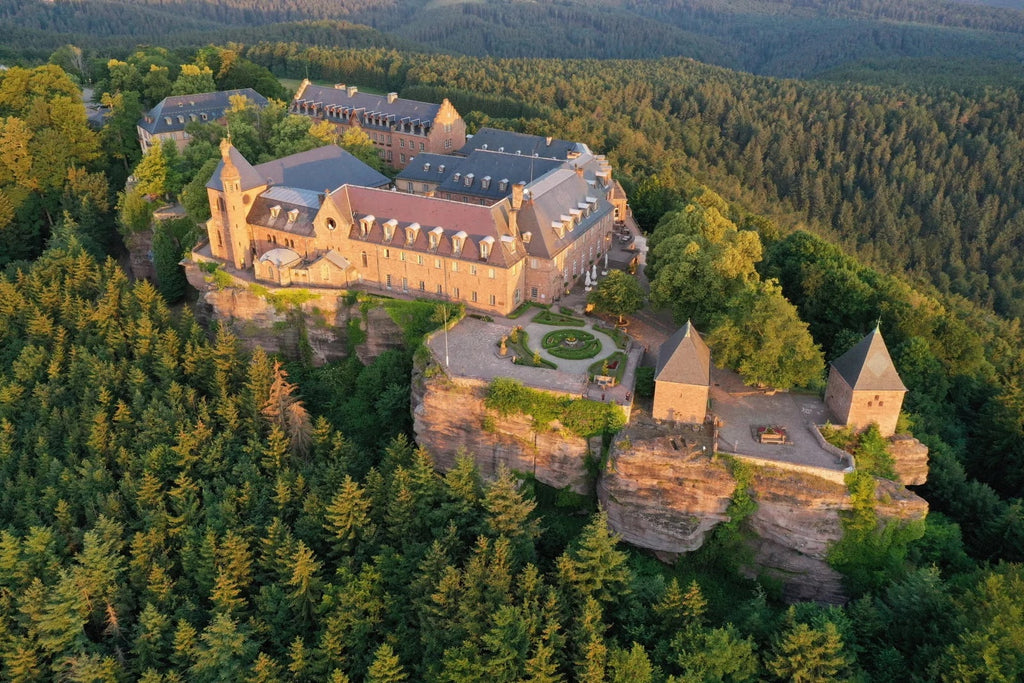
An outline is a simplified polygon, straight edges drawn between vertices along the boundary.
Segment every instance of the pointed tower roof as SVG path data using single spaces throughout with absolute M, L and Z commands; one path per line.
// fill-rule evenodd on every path
M 685 325 L 661 345 L 655 376 L 655 380 L 702 386 L 710 386 L 710 375 L 711 365 L 709 349 L 689 320 Z
M 229 138 L 223 138 L 220 144 L 221 160 L 206 187 L 223 192 L 223 178 L 233 179 L 237 177 L 240 181 L 240 186 L 243 191 L 265 184 L 266 178 L 261 177 L 259 173 L 230 142 Z
M 842 356 L 832 362 L 832 368 L 838 372 L 854 391 L 907 391 L 896 370 L 878 327 L 876 328 Z

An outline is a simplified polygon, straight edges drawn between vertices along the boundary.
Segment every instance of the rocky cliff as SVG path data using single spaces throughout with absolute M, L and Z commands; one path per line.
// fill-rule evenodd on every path
M 498 417 L 483 405 L 487 384 L 478 380 L 448 379 L 434 364 L 414 375 L 412 403 L 416 441 L 430 451 L 438 468 L 445 472 L 453 466 L 458 453 L 463 452 L 473 457 L 483 477 L 493 479 L 501 467 L 533 475 L 538 481 L 556 488 L 568 488 L 579 493 L 590 493 L 586 464 L 590 446 L 587 440 L 568 433 L 556 422 L 534 429 L 531 416 L 517 415 Z
M 349 302 L 342 291 L 313 289 L 302 290 L 306 295 L 291 301 L 274 300 L 283 290 L 285 298 L 298 290 L 254 289 L 242 281 L 235 286 L 214 287 L 193 263 L 185 268 L 189 282 L 201 292 L 196 307 L 196 316 L 201 323 L 208 324 L 215 321 L 228 326 L 247 348 L 260 346 L 269 353 L 279 353 L 288 357 L 300 356 L 305 341 L 315 365 L 347 357 L 352 350 L 363 363 L 368 363 L 388 349 L 403 348 L 405 334 L 384 308 Z
M 728 519 L 726 512 L 737 484 L 725 459 L 693 447 L 676 448 L 685 437 L 652 425 L 635 424 L 620 432 L 613 441 L 606 469 L 598 480 L 597 492 L 613 527 L 628 543 L 653 550 L 664 560 L 698 548 L 715 525 Z M 758 507 L 744 523 L 750 531 L 755 566 L 748 568 L 751 574 L 764 572 L 782 582 L 786 599 L 841 602 L 844 598 L 840 575 L 827 564 L 828 547 L 842 537 L 841 513 L 851 509 L 851 501 L 838 473 L 821 472 L 823 476 L 758 459 L 743 458 L 753 477 L 749 489 Z M 882 520 L 922 520 L 928 511 L 926 502 L 895 482 L 877 480 L 875 509 Z

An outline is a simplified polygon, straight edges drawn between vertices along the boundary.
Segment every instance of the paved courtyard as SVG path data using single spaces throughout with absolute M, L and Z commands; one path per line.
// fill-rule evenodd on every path
M 734 371 L 712 367 L 711 410 L 722 423 L 719 432 L 719 451 L 836 470 L 843 470 L 846 463 L 840 463 L 835 456 L 822 449 L 812 430 L 814 425 L 823 424 L 827 416 L 825 405 L 818 396 L 783 392 L 771 394 L 746 386 Z M 762 425 L 782 426 L 787 432 L 786 444 L 762 444 L 755 440 L 753 429 Z
M 600 330 L 594 330 L 594 319 L 587 319 L 586 327 L 581 328 L 595 335 L 602 344 L 602 350 L 591 359 L 571 360 L 554 357 L 540 346 L 545 334 L 558 329 L 569 329 L 569 326 L 551 326 L 532 322 L 532 318 L 542 309 L 530 310 L 518 319 L 496 318 L 492 323 L 467 317 L 450 330 L 447 335 L 447 356 L 445 334 L 436 334 L 428 344 L 443 366 L 447 360 L 448 371 L 453 375 L 489 381 L 497 377 L 508 377 L 519 380 L 525 385 L 627 406 L 631 404 L 636 369 L 643 354 L 643 348 L 634 342 L 629 350 L 627 364 L 621 383 L 614 387 L 602 388 L 590 383 L 587 375 L 590 365 L 617 350 L 614 341 Z M 511 351 L 504 357 L 500 356 L 498 346 L 500 339 L 517 326 L 522 326 L 528 336 L 530 348 L 557 365 L 557 369 L 539 368 L 513 364 Z

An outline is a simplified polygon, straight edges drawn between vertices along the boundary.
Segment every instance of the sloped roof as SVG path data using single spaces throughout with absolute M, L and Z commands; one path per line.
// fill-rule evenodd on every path
M 301 260 L 298 254 L 292 250 L 287 248 L 275 248 L 261 255 L 259 259 L 260 262 L 270 262 L 279 267 L 288 266 Z
M 307 84 L 297 95 L 293 103 L 293 111 L 297 111 L 297 104 L 302 103 L 313 103 L 323 106 L 331 105 L 356 110 L 362 110 L 366 113 L 377 113 L 390 119 L 392 123 L 399 122 L 404 119 L 432 124 L 441 108 L 440 104 L 397 98 L 389 102 L 388 96 L 365 93 L 357 91 L 350 95 L 348 89 Z
M 415 181 L 440 183 L 458 168 L 463 159 L 449 155 L 429 153 L 419 153 L 409 161 L 408 165 L 397 175 L 396 180 L 411 180 Z
M 468 157 L 474 150 L 483 149 L 510 154 L 551 159 L 566 160 L 570 155 L 590 153 L 589 149 L 585 144 L 540 136 L 501 130 L 484 126 L 478 130 L 456 154 Z
M 710 386 L 710 373 L 711 367 L 710 350 L 689 320 L 685 325 L 661 345 L 656 369 L 655 380 L 683 384 L 702 386 Z
M 574 171 L 567 168 L 558 168 L 544 175 L 526 188 L 529 198 L 524 203 L 517 219 L 519 233 L 530 232 L 532 236 L 527 248 L 530 255 L 545 258 L 552 258 L 600 222 L 601 218 L 613 210 L 612 206 L 605 200 L 602 192 L 592 187 Z M 572 230 L 564 230 L 560 238 L 552 224 L 562 222 L 562 217 L 578 210 L 581 203 L 595 206 L 586 216 L 582 216 Z
M 230 97 L 237 95 L 243 95 L 261 109 L 269 104 L 267 99 L 251 88 L 232 90 L 167 97 L 159 103 L 139 120 L 138 125 L 153 134 L 183 130 L 188 123 L 194 121 L 216 121 L 224 116 L 224 110 L 230 106 Z
M 876 328 L 842 356 L 832 362 L 832 368 L 838 372 L 852 389 L 856 391 L 907 391 L 896 370 L 878 327 Z
M 479 243 L 489 238 L 493 245 L 486 264 L 506 267 L 526 256 L 520 240 L 515 240 L 516 251 L 512 254 L 504 245 L 500 237 L 510 234 L 505 212 L 498 206 L 491 207 L 446 200 L 407 193 L 351 186 L 346 186 L 342 192 L 332 193 L 330 200 L 334 202 L 339 213 L 354 217 L 349 237 L 352 241 L 384 244 L 395 248 L 475 261 L 480 259 Z M 464 231 L 466 238 L 461 253 L 456 256 L 452 251 L 451 236 Z M 430 249 L 428 234 L 437 227 L 443 228 L 443 237 L 435 249 Z M 366 236 L 361 235 L 359 220 L 368 216 L 374 216 L 374 226 Z M 382 225 L 391 220 L 398 222 L 392 240 L 385 240 Z M 405 228 L 415 223 L 420 226 L 412 243 L 407 243 Z
M 389 179 L 338 146 L 328 145 L 316 149 L 292 155 L 254 166 L 250 165 L 233 146 L 230 150 L 230 158 L 239 170 L 242 177 L 242 190 L 266 184 L 279 185 L 316 192 L 332 191 L 346 184 L 374 187 L 383 187 L 390 183 Z M 221 160 L 206 187 L 223 191 L 221 176 L 224 164 Z
M 513 185 L 519 182 L 530 183 L 562 165 L 559 160 L 510 155 L 484 151 L 476 151 L 456 166 L 450 169 L 446 167 L 445 178 L 437 188 L 437 192 L 449 192 L 455 195 L 463 194 L 488 198 L 495 202 L 511 194 Z M 488 188 L 483 187 L 484 178 L 489 178 Z M 504 179 L 508 181 L 502 191 L 501 183 Z M 459 173 L 459 179 L 455 179 L 455 172 Z

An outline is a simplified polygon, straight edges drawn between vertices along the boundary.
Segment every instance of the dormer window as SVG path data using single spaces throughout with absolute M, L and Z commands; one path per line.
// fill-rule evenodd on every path
M 277 219 L 280 213 L 281 209 L 281 205 L 275 205 L 270 208 L 270 217 L 272 220 Z
M 427 162 L 425 163 L 424 164 L 423 169 L 425 172 L 430 170 L 430 164 L 431 163 Z
M 564 224 L 560 221 L 552 221 L 551 226 L 554 230 L 560 239 L 564 237 L 565 230 L 564 229 Z
M 483 190 L 488 190 L 490 184 L 491 178 L 490 176 L 486 176 L 484 177 L 483 177 L 481 182 L 481 186 Z
M 507 191 L 509 180 L 505 178 L 499 181 L 499 191 L 503 193 Z
M 522 239 L 525 244 L 529 244 L 531 242 L 532 236 L 532 232 L 526 232 L 522 233 Z
M 360 219 L 360 228 L 361 236 L 366 237 L 374 224 L 375 218 L 373 215 L 368 215 Z
M 439 173 L 443 174 L 445 170 L 445 166 L 444 164 L 440 164 L 438 167 L 438 173 Z
M 485 260 L 489 258 L 494 241 L 493 236 L 487 236 L 480 241 L 479 245 L 480 259 Z
M 467 187 L 471 187 L 473 183 L 474 178 L 474 174 L 470 173 L 465 176 L 465 186 Z
M 208 120 L 208 116 L 206 113 L 202 113 L 201 115 L 201 119 L 204 121 L 206 121 Z
M 573 224 L 578 224 L 581 220 L 582 216 L 582 212 L 579 208 L 569 210 L 573 220 Z
M 505 151 L 503 146 L 499 147 L 498 151 L 502 153 Z
M 179 124 L 184 124 L 185 120 L 184 116 L 182 115 L 178 115 L 177 119 Z
M 573 222 L 572 217 L 565 214 L 561 214 L 560 219 L 564 228 L 570 231 L 572 230 L 574 226 Z
M 501 237 L 501 241 L 510 254 L 515 255 L 517 248 L 516 240 L 511 236 L 505 235 Z
M 288 223 L 295 223 L 299 215 L 298 209 L 293 209 L 288 212 Z
M 453 177 L 454 182 L 459 182 L 461 177 L 461 173 L 460 172 L 456 172 Z
M 463 231 L 460 231 L 452 236 L 452 247 L 453 255 L 460 256 L 462 252 L 465 240 L 468 234 Z
M 435 250 L 439 247 L 441 238 L 443 235 L 443 229 L 440 227 L 436 227 L 428 233 L 429 245 L 430 249 Z
M 166 125 L 171 125 L 173 121 L 173 119 L 169 116 L 165 117 L 165 119 Z
M 393 219 L 390 219 L 383 224 L 384 236 L 384 241 L 390 241 L 393 239 L 395 230 L 397 226 L 397 220 Z
M 420 229 L 420 225 L 414 222 L 405 228 L 406 234 L 406 245 L 412 245 L 416 240 Z

